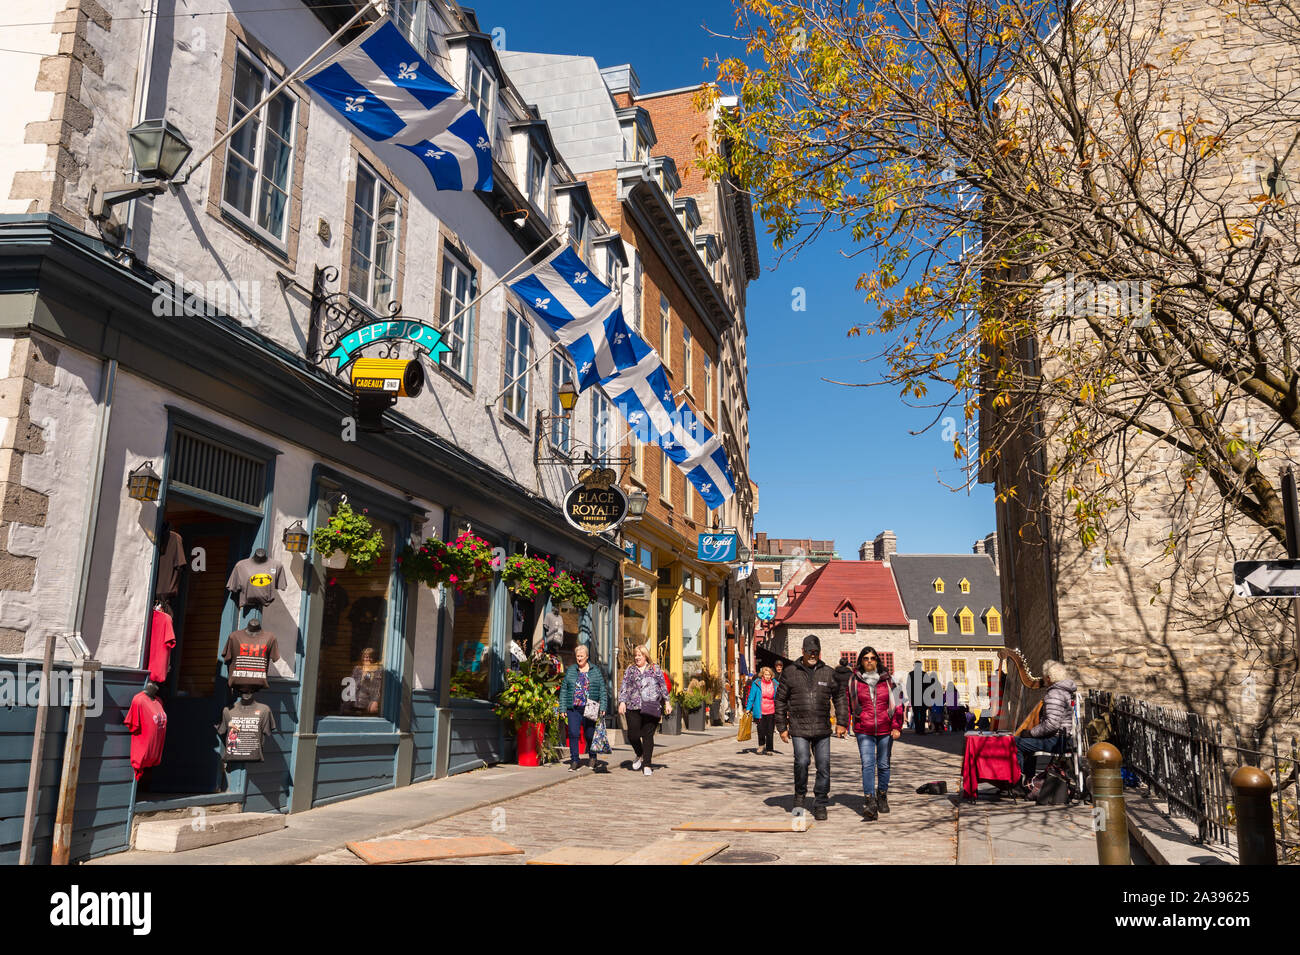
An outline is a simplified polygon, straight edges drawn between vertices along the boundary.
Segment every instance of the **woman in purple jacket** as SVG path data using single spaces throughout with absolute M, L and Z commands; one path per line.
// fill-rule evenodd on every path
M 889 780 L 892 742 L 900 737 L 904 714 L 902 695 L 874 649 L 868 645 L 860 651 L 855 668 L 849 680 L 847 691 L 850 722 L 858 743 L 865 800 L 863 816 L 866 821 L 876 820 L 879 813 L 888 813 L 887 792 Z
M 648 648 L 644 645 L 634 647 L 634 664 L 626 668 L 619 694 L 619 711 L 626 719 L 626 735 L 636 754 L 636 759 L 632 765 L 633 772 L 641 768 L 646 776 L 652 775 L 652 763 L 654 734 L 659 725 L 661 715 L 671 715 L 671 706 L 663 671 L 650 661 Z

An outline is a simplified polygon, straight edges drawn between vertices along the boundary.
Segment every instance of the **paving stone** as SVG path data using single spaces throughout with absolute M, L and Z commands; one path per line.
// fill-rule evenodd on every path
M 349 842 L 346 847 L 364 862 L 375 865 L 430 861 L 434 860 L 520 854 L 524 851 L 488 835 L 454 838 L 426 839 L 421 840 L 400 838 L 366 842 Z

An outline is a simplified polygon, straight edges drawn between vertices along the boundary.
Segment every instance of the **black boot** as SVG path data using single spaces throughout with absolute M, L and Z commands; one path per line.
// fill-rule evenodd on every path
M 877 803 L 875 795 L 866 795 L 862 813 L 865 821 L 875 821 L 878 817 Z
M 884 789 L 878 791 L 876 801 L 878 812 L 882 814 L 888 813 L 890 811 L 887 801 L 887 795 Z
M 799 810 L 804 808 L 805 796 L 801 795 L 795 795 L 793 807 L 794 810 Z

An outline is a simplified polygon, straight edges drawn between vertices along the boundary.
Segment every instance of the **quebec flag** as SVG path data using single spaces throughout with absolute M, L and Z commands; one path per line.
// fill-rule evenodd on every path
M 490 191 L 492 187 L 491 139 L 480 117 L 461 92 L 425 62 L 386 16 L 305 80 L 306 85 L 358 131 L 377 144 L 401 147 L 422 160 L 439 190 L 466 191 Z
M 603 383 L 626 369 L 634 367 L 653 350 L 627 326 L 621 310 L 620 295 L 598 280 L 570 247 L 566 247 L 510 286 L 512 290 L 541 318 L 569 352 L 577 369 L 579 391 Z

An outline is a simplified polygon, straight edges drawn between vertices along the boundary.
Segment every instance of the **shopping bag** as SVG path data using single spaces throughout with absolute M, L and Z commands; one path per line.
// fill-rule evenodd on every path
M 742 713 L 739 723 L 737 737 L 737 741 L 747 741 L 751 739 L 752 723 L 752 714 L 747 710 Z
M 607 754 L 611 753 L 611 749 L 604 720 L 599 720 L 596 725 L 594 732 L 590 751 L 595 754 Z

